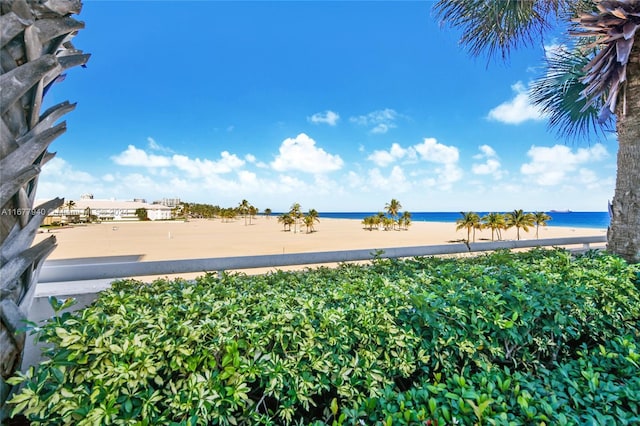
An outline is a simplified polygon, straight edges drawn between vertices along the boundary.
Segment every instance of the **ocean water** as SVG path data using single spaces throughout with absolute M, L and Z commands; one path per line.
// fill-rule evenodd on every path
M 583 228 L 601 228 L 605 229 L 609 226 L 610 220 L 608 212 L 571 212 L 546 212 L 552 219 L 548 221 L 547 226 L 551 226 Z M 421 221 L 438 222 L 455 223 L 461 216 L 460 212 L 411 212 L 411 218 L 412 222 Z M 319 212 L 319 218 L 335 218 L 361 220 L 365 217 L 378 214 L 376 212 Z M 489 212 L 477 212 L 481 217 Z

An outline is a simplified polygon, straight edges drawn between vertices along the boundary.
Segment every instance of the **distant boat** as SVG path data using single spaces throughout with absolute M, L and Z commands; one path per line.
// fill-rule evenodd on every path
M 568 209 L 562 210 L 557 210 L 553 209 L 548 212 L 553 213 L 571 213 L 572 211 Z

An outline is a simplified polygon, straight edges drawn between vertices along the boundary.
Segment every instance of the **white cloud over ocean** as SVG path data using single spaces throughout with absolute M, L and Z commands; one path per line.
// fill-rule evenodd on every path
M 326 173 L 335 171 L 341 169 L 344 163 L 339 155 L 333 155 L 328 153 L 323 149 L 317 146 L 315 140 L 302 132 L 294 138 L 288 138 L 283 141 L 279 149 L 279 153 L 271 164 L 272 169 L 282 172 L 282 171 L 295 170 L 307 173 Z
M 479 163 L 472 163 L 472 173 L 479 175 L 490 175 L 494 177 L 494 179 L 498 179 L 502 178 L 503 174 L 498 156 L 494 149 L 490 146 L 485 144 L 479 147 L 480 153 L 473 156 L 474 160 L 483 161 Z
M 460 155 L 457 147 L 440 143 L 434 138 L 425 138 L 422 142 L 405 148 L 394 142 L 388 150 L 376 150 L 366 158 L 380 168 L 388 167 L 394 163 L 399 162 L 406 166 L 417 169 L 413 174 L 419 178 L 419 184 L 444 190 L 450 189 L 453 184 L 461 179 L 464 174 L 459 164 Z M 389 178 L 386 180 L 402 181 L 405 186 L 409 184 L 405 176 L 404 170 L 395 165 L 392 172 L 393 179 Z M 377 168 L 372 170 L 377 181 L 382 182 L 382 174 Z
M 575 152 L 565 145 L 555 145 L 551 147 L 544 147 L 532 146 L 527 153 L 530 161 L 522 165 L 520 170 L 522 174 L 530 178 L 539 185 L 546 186 L 559 185 L 572 176 L 574 172 L 579 171 L 578 177 L 582 176 L 582 182 L 587 177 L 593 179 L 593 174 L 585 165 L 603 160 L 609 155 L 605 147 L 601 144 L 596 144 L 588 148 L 579 148 Z

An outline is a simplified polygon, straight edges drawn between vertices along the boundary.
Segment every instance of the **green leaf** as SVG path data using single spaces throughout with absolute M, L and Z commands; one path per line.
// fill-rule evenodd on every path
M 336 416 L 338 412 L 338 403 L 337 398 L 333 398 L 330 405 L 331 413 L 332 411 L 333 416 Z

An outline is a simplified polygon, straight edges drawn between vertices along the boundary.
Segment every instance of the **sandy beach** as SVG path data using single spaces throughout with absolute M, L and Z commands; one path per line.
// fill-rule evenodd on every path
M 276 217 L 259 217 L 246 224 L 243 218 L 230 222 L 223 222 L 219 219 L 207 220 L 140 222 L 107 222 L 54 229 L 37 234 L 36 242 L 51 235 L 57 236 L 58 246 L 47 259 L 51 260 L 109 256 L 134 256 L 143 261 L 293 253 L 357 249 L 382 249 L 390 247 L 399 247 L 442 244 L 466 238 L 466 230 L 455 231 L 455 223 L 413 222 L 408 230 L 365 230 L 359 220 L 320 218 L 320 222 L 315 224 L 316 232 L 307 233 L 304 226 L 299 230 L 284 231 Z M 603 229 L 552 227 L 546 226 L 539 229 L 539 238 L 604 235 L 607 231 Z M 491 230 L 476 231 L 476 241 L 491 240 Z M 527 232 L 521 231 L 521 239 L 535 239 L 535 228 Z M 503 233 L 503 239 L 516 239 L 516 229 L 511 229 Z

